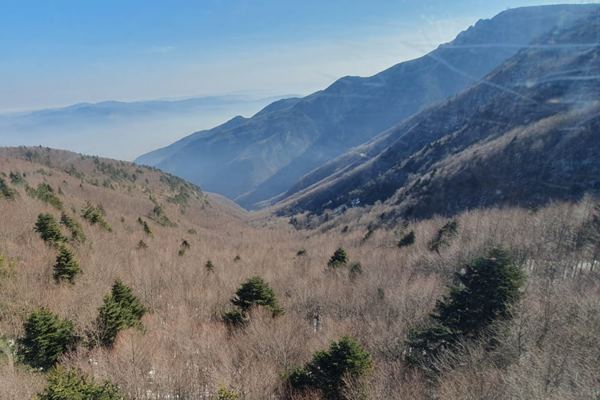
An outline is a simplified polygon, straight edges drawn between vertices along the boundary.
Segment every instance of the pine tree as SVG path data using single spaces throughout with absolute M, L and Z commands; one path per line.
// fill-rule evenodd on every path
M 145 234 L 150 237 L 153 237 L 153 233 L 148 223 L 145 221 L 140 217 L 138 218 L 138 222 L 142 227 Z
M 338 342 L 332 342 L 328 351 L 318 351 L 310 362 L 303 367 L 292 371 L 288 378 L 288 382 L 292 389 L 299 391 L 310 390 L 319 390 L 325 399 L 332 400 L 342 400 L 346 398 L 345 393 L 348 380 L 357 380 L 369 373 L 373 368 L 371 357 L 356 341 L 348 337 L 344 337 Z
M 342 248 L 338 248 L 331 257 L 328 262 L 328 267 L 333 268 L 343 267 L 347 265 L 348 259 L 348 257 L 346 251 Z
M 240 399 L 238 393 L 230 389 L 229 389 L 225 386 L 220 386 L 217 392 L 217 400 L 236 400 Z
M 112 346 L 119 331 L 132 327 L 142 329 L 141 319 L 146 312 L 146 308 L 144 307 L 133 293 L 131 289 L 124 284 L 120 280 L 116 280 L 112 287 L 110 295 L 105 296 L 103 305 L 99 309 L 99 314 L 96 321 L 96 326 L 99 342 L 104 346 L 108 347 Z
M 349 278 L 353 283 L 361 274 L 362 276 L 363 271 L 361 263 L 357 262 L 353 262 L 349 270 Z
M 414 244 L 416 237 L 415 232 L 411 230 L 411 231 L 401 238 L 399 242 L 398 243 L 398 247 L 403 248 L 401 247 L 406 247 L 411 245 Z
M 53 189 L 49 184 L 45 183 L 40 183 L 35 189 L 26 185 L 26 192 L 30 197 L 39 199 L 44 202 L 49 204 L 59 210 L 63 209 L 62 201 L 58 198 Z
M 214 272 L 214 269 L 215 267 L 211 260 L 208 260 L 205 265 L 207 272 Z
M 491 249 L 486 256 L 477 259 L 465 267 L 463 271 L 456 274 L 456 284 L 451 287 L 448 295 L 438 301 L 430 319 L 430 324 L 423 329 L 413 331 L 409 335 L 407 344 L 409 349 L 408 361 L 414 364 L 429 365 L 442 350 L 450 348 L 460 340 L 470 340 L 479 338 L 485 333 L 492 323 L 498 320 L 510 318 L 511 314 L 511 306 L 519 299 L 519 291 L 524 281 L 523 271 L 507 252 L 499 249 Z
M 236 292 L 235 296 L 231 299 L 231 303 L 241 309 L 244 314 L 253 307 L 260 306 L 267 307 L 273 314 L 274 317 L 283 313 L 283 309 L 279 305 L 274 293 L 270 286 L 261 278 L 257 276 L 254 276 L 242 284 Z
M 104 299 L 103 304 L 98 311 L 98 316 L 96 320 L 96 327 L 99 343 L 103 346 L 108 347 L 112 346 L 120 330 L 127 328 L 126 324 L 121 316 L 122 312 L 121 308 L 118 303 L 114 300 L 112 296 L 108 295 Z
M 60 227 L 53 215 L 45 213 L 39 215 L 34 229 L 47 244 L 56 245 L 62 242 L 66 242 L 66 239 L 61 232 Z
M 19 354 L 24 362 L 34 368 L 43 369 L 47 369 L 55 365 L 62 354 L 73 349 L 77 343 L 78 339 L 74 331 L 74 326 L 72 322 L 60 318 L 46 309 L 40 309 L 31 314 L 24 324 L 24 336 L 18 339 Z
M 8 200 L 14 200 L 17 194 L 17 192 L 8 185 L 4 179 L 0 178 L 0 199 L 4 198 Z
M 60 223 L 64 226 L 70 231 L 71 235 L 71 240 L 75 242 L 82 243 L 86 242 L 86 237 L 80 224 L 73 218 L 69 216 L 63 212 L 61 215 Z
M 56 282 L 58 283 L 64 279 L 70 283 L 74 283 L 75 276 L 79 274 L 81 270 L 78 263 L 71 252 L 66 246 L 62 245 L 59 249 L 59 253 L 57 257 L 56 262 L 53 269 L 54 269 L 53 276 Z
M 455 220 L 451 220 L 442 227 L 437 233 L 435 238 L 430 242 L 429 247 L 430 251 L 434 251 L 439 253 L 442 248 L 448 246 L 451 240 L 457 235 L 458 231 L 458 222 Z
M 178 253 L 179 256 L 184 256 L 185 254 L 191 247 L 188 241 L 184 239 L 181 243 L 180 246 Z
M 120 280 L 116 280 L 111 290 L 111 294 L 114 300 L 123 308 L 127 310 L 127 317 L 135 321 L 140 321 L 146 311 L 145 307 L 141 304 L 137 298 L 133 293 L 132 289 L 127 286 Z
M 106 214 L 104 208 L 100 205 L 95 206 L 89 202 L 87 202 L 81 213 L 82 218 L 89 222 L 92 225 L 97 225 L 109 232 L 113 232 L 111 226 L 106 222 L 105 218 L 104 218 Z
M 48 384 L 45 390 L 36 397 L 37 400 L 124 400 L 125 398 L 116 386 L 107 381 L 101 383 L 97 383 L 80 372 L 75 370 L 68 370 L 61 368 L 55 368 L 48 376 Z

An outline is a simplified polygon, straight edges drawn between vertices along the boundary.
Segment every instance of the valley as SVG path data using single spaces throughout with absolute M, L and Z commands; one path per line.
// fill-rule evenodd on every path
M 366 385 L 372 398 L 429 398 L 426 378 L 404 364 L 404 340 L 409 331 L 422 323 L 451 280 L 452 274 L 493 244 L 529 260 L 526 285 L 514 319 L 507 327 L 491 357 L 476 346 L 463 355 L 462 367 L 450 369 L 436 384 L 436 392 L 446 398 L 464 398 L 465 391 L 482 390 L 532 398 L 552 393 L 555 398 L 585 398 L 586 391 L 595 386 L 599 344 L 595 334 L 600 320 L 591 312 L 599 306 L 600 283 L 597 278 L 597 242 L 581 239 L 588 234 L 599 235 L 600 201 L 588 197 L 575 204 L 555 203 L 534 211 L 508 207 L 466 212 L 455 217 L 456 229 L 434 252 L 431 245 L 448 219 L 439 217 L 399 223 L 383 220 L 384 204 L 365 213 L 355 208 L 313 229 L 295 229 L 286 218 L 247 213 L 174 177 L 132 164 L 40 148 L 2 149 L 0 172 L 3 182 L 14 195 L 0 200 L 2 251 L 0 329 L 6 353 L 0 367 L 0 398 L 29 398 L 44 388 L 44 374 L 19 367 L 9 344 L 22 334 L 22 324 L 31 312 L 43 307 L 73 322 L 78 336 L 85 338 L 94 325 L 98 310 L 116 278 L 128 285 L 147 310 L 140 329 L 132 328 L 120 332 L 111 348 L 82 343 L 59 359 L 64 366 L 77 368 L 100 381 L 106 379 L 118 385 L 129 399 L 212 398 L 224 387 L 249 400 L 285 394 L 285 374 L 310 359 L 311 354 L 346 335 L 355 338 L 371 355 L 374 367 Z M 57 251 L 43 242 L 34 229 L 39 213 L 70 216 L 82 226 L 85 242 L 67 242 L 82 270 L 73 283 L 53 281 L 52 270 Z M 232 330 L 222 319 L 238 286 L 251 276 L 259 276 L 272 287 L 284 314 L 274 317 L 259 309 L 251 313 L 245 328 Z M 81 213 L 88 202 L 106 211 L 104 219 L 111 231 L 87 222 Z M 47 184 L 61 204 L 60 208 L 27 194 L 27 188 Z M 330 268 L 327 263 L 337 247 L 346 249 L 349 266 Z M 498 370 L 495 356 L 510 357 L 510 368 Z M 413 231 L 414 243 L 399 244 L 408 233 Z M 556 378 L 543 390 L 548 374 Z M 361 263 L 351 274 L 351 263 Z M 489 380 L 490 373 L 501 378 Z
M 0 134 L 5 141 L 14 133 L 1 124 L 20 123 L 13 146 L 0 147 L 0 400 L 369 400 L 392 399 L 437 400 L 599 400 L 600 396 L 600 4 L 573 4 L 511 8 L 469 26 L 452 41 L 415 60 L 402 62 L 370 77 L 345 76 L 309 96 L 253 100 L 228 96 L 169 101 L 93 103 L 0 118 Z M 265 56 L 252 54 L 252 41 L 277 35 L 246 26 L 253 7 L 206 15 L 198 11 L 176 32 L 194 32 L 191 38 L 153 24 L 172 9 L 150 18 L 152 49 L 157 50 L 154 33 L 173 38 L 181 46 L 159 46 L 162 61 L 153 61 L 152 68 L 181 62 L 185 77 L 203 64 L 183 51 L 190 43 L 223 61 L 235 54 L 231 71 L 260 75 L 260 71 L 241 71 L 237 63 L 265 62 Z M 104 150 L 118 153 L 142 146 L 145 133 L 114 129 L 113 120 L 130 121 L 147 120 L 150 136 L 166 140 L 163 122 L 176 142 L 141 155 L 133 162 L 99 156 Z M 182 115 L 198 118 L 205 111 L 215 119 L 234 107 L 263 108 L 251 117 L 237 116 L 211 129 L 171 131 Z M 46 138 L 75 151 L 36 145 L 43 130 Z M 230 46 L 214 50 L 205 38 L 226 38 Z M 322 38 L 341 38 L 321 30 Z M 286 8 L 279 18 L 289 22 Z

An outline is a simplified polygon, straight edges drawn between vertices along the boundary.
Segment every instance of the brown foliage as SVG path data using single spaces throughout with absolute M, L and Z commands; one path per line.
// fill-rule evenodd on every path
M 189 201 L 184 213 L 166 199 L 177 192 L 160 180 L 161 173 L 147 169 L 136 172 L 137 180 L 116 181 L 111 189 L 82 181 L 79 174 L 63 172 L 64 167 L 46 168 L 52 175 L 37 173 L 41 164 L 14 158 L 0 157 L 0 171 L 26 173 L 30 185 L 46 182 L 62 189 L 65 210 L 80 210 L 88 201 L 103 205 L 113 233 L 82 225 L 88 240 L 77 248 L 77 257 L 86 270 L 73 285 L 55 285 L 51 277 L 55 252 L 41 241 L 32 229 L 39 212 L 54 212 L 45 204 L 22 194 L 18 202 L 0 201 L 0 253 L 16 263 L 16 273 L 0 279 L 0 335 L 15 339 L 21 332 L 23 320 L 32 309 L 42 306 L 73 320 L 82 335 L 92 327 L 98 308 L 116 277 L 127 283 L 150 311 L 144 318 L 145 333 L 130 329 L 120 334 L 112 350 L 80 348 L 62 361 L 97 377 L 110 379 L 136 400 L 178 394 L 185 398 L 213 396 L 222 384 L 236 391 L 244 399 L 281 398 L 285 392 L 282 376 L 292 367 L 306 363 L 314 352 L 346 334 L 355 337 L 372 354 L 375 367 L 367 387 L 370 399 L 426 399 L 434 393 L 443 399 L 570 399 L 593 398 L 593 388 L 598 387 L 600 343 L 596 333 L 600 330 L 600 280 L 589 247 L 576 245 L 578 231 L 588 219 L 595 203 L 589 198 L 577 204 L 554 204 L 534 212 L 518 208 L 471 211 L 458 216 L 458 234 L 439 254 L 429 251 L 428 244 L 446 220 L 436 218 L 399 227 L 380 227 L 364 242 L 364 233 L 385 209 L 353 210 L 311 231 L 297 231 L 285 221 L 262 214 L 246 215 L 215 197 L 200 196 Z M 515 319 L 501 328 L 501 343 L 491 352 L 469 342 L 460 354 L 449 355 L 447 372 L 433 381 L 408 368 L 401 362 L 406 331 L 423 321 L 445 289 L 454 270 L 491 244 L 500 245 L 524 257 L 529 279 Z M 231 334 L 219 319 L 240 283 L 257 274 L 270 283 L 287 313 L 276 320 L 258 310 L 244 329 Z M 0 398 L 29 398 L 45 384 L 42 376 L 9 365 L 0 357 Z M 347 273 L 326 271 L 327 261 L 337 247 L 344 247 L 364 269 L 360 278 L 351 283 Z M 162 204 L 177 226 L 152 225 L 153 237 L 146 236 L 136 221 L 154 208 L 154 200 Z M 65 158 L 89 179 L 96 175 L 92 161 Z M 412 229 L 417 236 L 414 245 L 398 249 L 397 240 Z M 177 256 L 184 236 L 191 243 L 185 257 Z M 208 258 L 219 267 L 209 274 L 203 266 Z M 149 245 L 145 251 L 135 250 L 142 239 Z M 137 167 L 118 164 L 133 173 Z M 302 257 L 296 255 L 299 248 L 308 249 Z

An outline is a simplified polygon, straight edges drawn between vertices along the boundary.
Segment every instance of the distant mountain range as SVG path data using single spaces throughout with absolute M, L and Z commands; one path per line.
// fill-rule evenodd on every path
M 127 102 L 109 101 L 94 103 L 83 103 L 65 107 L 24 112 L 0 114 L 0 146 L 21 145 L 41 145 L 124 159 L 133 159 L 143 148 L 148 150 L 170 142 L 185 132 L 193 132 L 199 126 L 212 126 L 226 118 L 239 114 L 251 115 L 279 97 L 272 97 L 261 99 L 233 95 L 190 98 L 181 100 L 158 100 Z
M 481 82 L 451 100 L 422 112 L 381 134 L 371 141 L 316 170 L 288 192 L 279 213 L 288 214 L 309 211 L 319 214 L 328 209 L 334 210 L 358 204 L 367 205 L 386 200 L 401 218 L 421 218 L 437 214 L 451 215 L 470 208 L 509 205 L 536 207 L 553 200 L 577 200 L 588 192 L 600 192 L 600 12 L 596 11 L 567 28 L 556 29 L 540 38 L 498 67 Z
M 137 163 L 155 166 L 194 182 L 206 190 L 224 194 L 247 208 L 254 208 L 274 203 L 302 191 L 343 168 L 349 168 L 345 161 L 358 162 L 355 158 L 371 160 L 376 152 L 391 143 L 366 145 L 364 154 L 356 150 L 331 164 L 322 165 L 360 145 L 418 112 L 450 98 L 481 81 L 488 74 L 534 40 L 558 27 L 565 27 L 596 9 L 598 5 L 566 5 L 519 8 L 506 11 L 489 20 L 481 20 L 450 42 L 421 58 L 399 64 L 370 78 L 344 77 L 324 90 L 306 97 L 281 100 L 268 106 L 251 118 L 236 118 L 213 129 L 198 132 L 171 145 L 139 157 Z M 319 209 L 328 206 L 321 200 L 306 200 L 295 202 L 297 208 Z M 427 139 L 417 135 L 409 145 L 415 152 Z M 344 203 L 349 195 L 339 196 L 331 205 Z M 398 153 L 399 161 L 411 152 Z M 425 132 L 432 136 L 439 132 Z M 453 117 L 457 120 L 462 116 L 458 114 Z M 395 183 L 386 190 L 392 191 Z

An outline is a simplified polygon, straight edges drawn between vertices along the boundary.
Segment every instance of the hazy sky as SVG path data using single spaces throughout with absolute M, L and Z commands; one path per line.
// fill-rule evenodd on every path
M 0 0 L 0 111 L 46 107 L 87 101 L 165 98 L 213 94 L 244 93 L 259 96 L 288 93 L 304 94 L 321 88 L 343 75 L 371 75 L 398 62 L 421 55 L 448 40 L 480 18 L 487 18 L 509 7 L 546 4 L 553 1 L 521 0 L 223 0 L 156 1 L 151 0 Z M 564 0 L 559 3 L 576 3 L 591 2 Z

